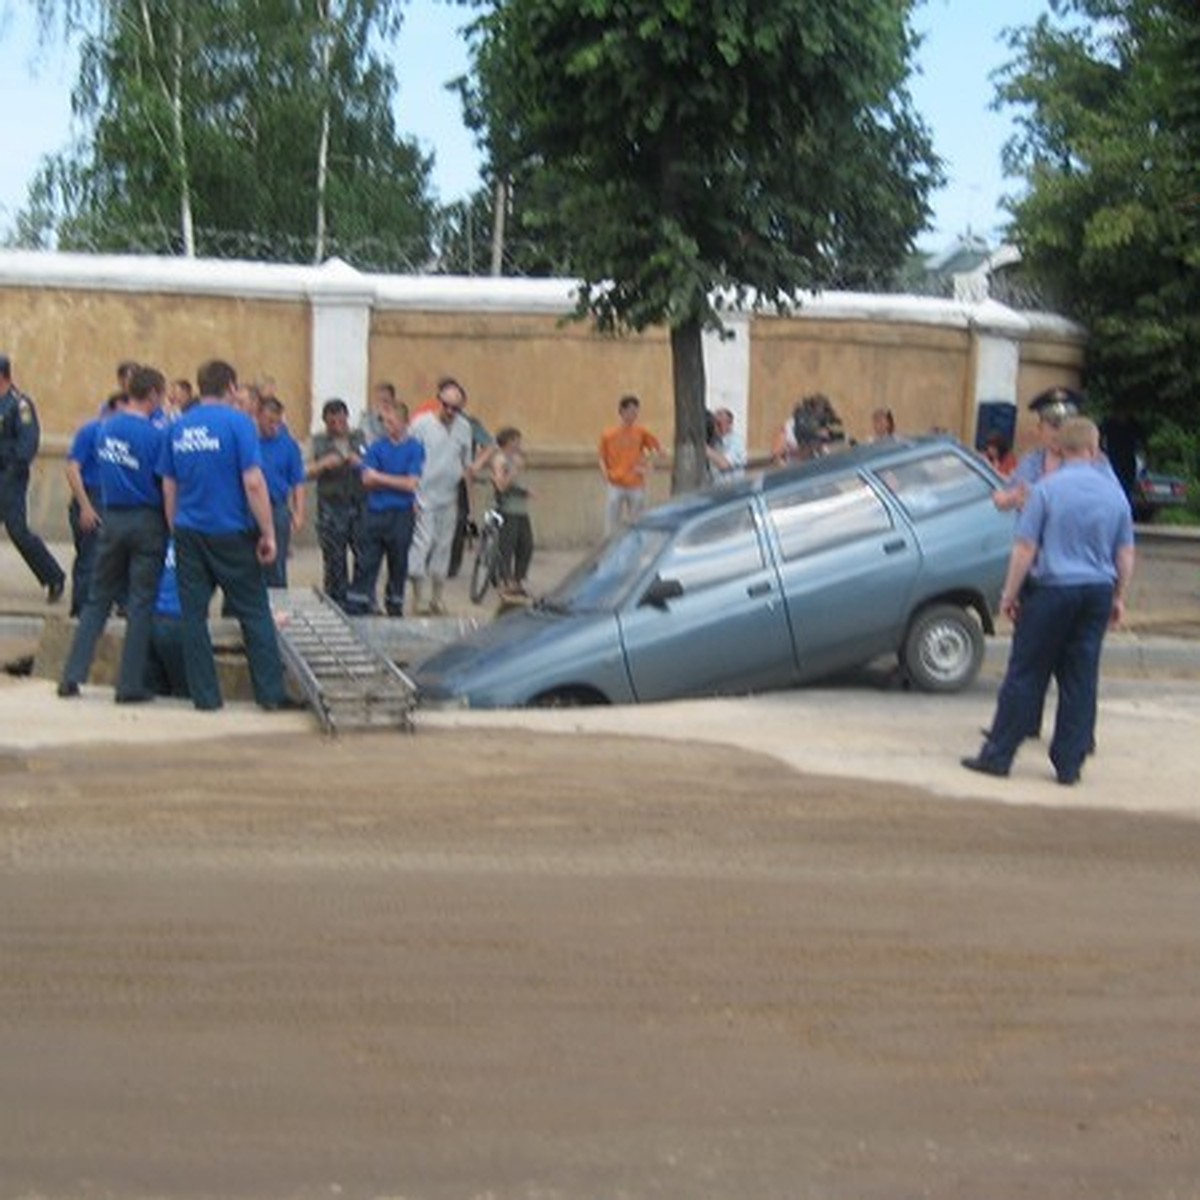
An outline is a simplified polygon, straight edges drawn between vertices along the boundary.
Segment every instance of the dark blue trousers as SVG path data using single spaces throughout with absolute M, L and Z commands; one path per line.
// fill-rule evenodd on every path
M 262 568 L 268 588 L 288 588 L 287 563 L 290 550 L 291 523 L 292 519 L 291 511 L 286 500 L 272 504 L 272 516 L 277 548 L 276 558 L 271 564 Z
M 217 709 L 223 704 L 208 625 L 208 610 L 215 588 L 221 587 L 230 611 L 239 621 L 255 698 L 259 705 L 270 710 L 279 707 L 283 699 L 283 672 L 274 623 L 262 571 L 256 556 L 257 535 L 251 532 L 235 534 L 206 534 L 183 528 L 175 528 L 177 576 L 182 616 L 181 625 L 188 689 L 197 709 Z
M 146 691 L 144 681 L 153 610 L 163 566 L 168 530 L 161 508 L 108 509 L 101 530 L 87 603 L 82 611 L 63 673 L 63 683 L 85 683 L 100 638 L 114 603 L 124 596 L 127 620 L 116 691 L 119 697 L 138 696 Z
M 1050 679 L 1055 676 L 1059 690 L 1054 732 L 1050 747 L 1050 759 L 1060 777 L 1076 777 L 1094 740 L 1101 648 L 1111 615 L 1113 591 L 1111 583 L 1071 586 L 1032 586 L 1023 593 L 1020 613 L 1016 623 L 1009 662 L 1001 688 L 990 735 L 979 757 L 1007 771 L 1023 738 L 1028 735 L 1031 714 L 1040 710 Z
M 80 616 L 88 600 L 90 584 L 101 533 L 100 527 L 89 531 L 82 528 L 80 504 L 73 497 L 68 508 L 68 516 L 75 552 L 71 573 L 70 615 L 76 617 Z M 99 490 L 88 489 L 87 493 L 90 501 L 98 513 L 103 509 Z M 117 599 L 123 603 L 123 596 Z
M 368 511 L 364 514 L 356 557 L 354 578 L 347 593 L 345 607 L 348 613 L 363 614 L 375 611 L 375 592 L 382 563 L 386 560 L 388 576 L 385 591 L 385 610 L 389 616 L 402 616 L 407 574 L 407 562 L 415 525 L 415 512 L 410 509 L 377 512 Z
M 29 467 L 22 462 L 0 467 L 0 520 L 4 525 L 13 544 L 43 587 L 65 580 L 65 574 L 40 537 L 29 528 L 27 516 L 27 495 L 29 483 Z
M 330 599 L 344 606 L 349 585 L 348 557 L 353 552 L 357 566 L 358 542 L 361 510 L 357 502 L 332 502 L 318 499 L 317 534 L 323 562 L 323 590 Z

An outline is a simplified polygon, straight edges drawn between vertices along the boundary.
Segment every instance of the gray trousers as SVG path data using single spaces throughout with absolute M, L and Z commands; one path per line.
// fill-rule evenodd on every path
M 166 519 L 159 508 L 109 509 L 105 512 L 87 602 L 83 608 L 63 673 L 63 683 L 85 683 L 91 667 L 98 641 L 103 632 L 113 605 L 124 595 L 127 615 L 126 631 L 116 689 L 119 698 L 144 694 L 146 666 L 153 610 L 163 566 L 167 536 Z

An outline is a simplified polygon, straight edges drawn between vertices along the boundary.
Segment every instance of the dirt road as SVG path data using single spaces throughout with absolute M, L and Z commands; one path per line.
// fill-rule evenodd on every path
M 158 747 L 10 751 L 0 756 L 0 1189 L 2 1197 L 880 1197 L 1175 1197 L 1200 1197 L 1200 822 L 1120 813 L 1005 807 L 791 773 L 774 760 L 707 745 L 491 731 L 426 731 L 414 738 L 374 736 L 327 743 L 304 734 Z

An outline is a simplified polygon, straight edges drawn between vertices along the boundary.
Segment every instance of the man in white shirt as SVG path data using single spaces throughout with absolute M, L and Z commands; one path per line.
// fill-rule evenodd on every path
M 727 408 L 719 408 L 713 413 L 714 441 L 706 447 L 706 455 L 709 462 L 712 476 L 716 480 L 739 478 L 744 474 L 746 459 L 746 449 L 743 439 L 734 429 L 734 414 Z
M 452 377 L 440 380 L 437 391 L 437 408 L 417 415 L 410 428 L 410 436 L 420 441 L 425 450 L 425 464 L 417 497 L 417 519 L 408 564 L 409 577 L 412 583 L 415 613 L 422 612 L 424 581 L 429 578 L 431 590 L 428 612 L 439 615 L 446 612 L 443 596 L 458 513 L 458 488 L 472 462 L 472 436 L 470 424 L 462 413 L 466 400 L 465 390 Z

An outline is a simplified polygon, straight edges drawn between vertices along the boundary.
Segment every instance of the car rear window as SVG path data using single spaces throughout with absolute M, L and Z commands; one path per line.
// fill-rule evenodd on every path
M 795 490 L 770 498 L 769 513 L 785 560 L 795 559 L 824 548 L 890 529 L 893 522 L 880 497 L 857 475 L 813 482 Z
M 980 500 L 991 495 L 992 487 L 988 480 L 960 456 L 952 452 L 943 452 L 879 471 L 881 480 L 914 519 Z

